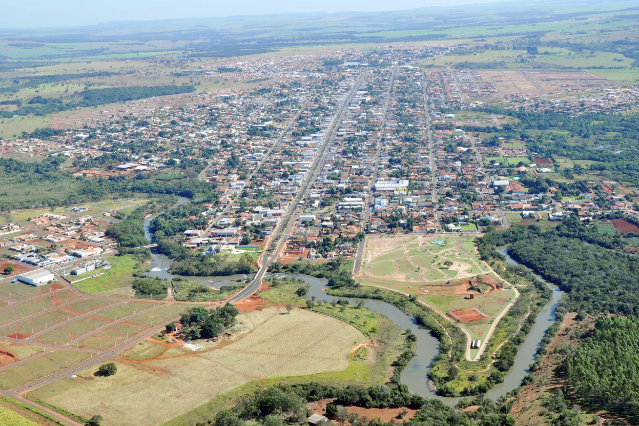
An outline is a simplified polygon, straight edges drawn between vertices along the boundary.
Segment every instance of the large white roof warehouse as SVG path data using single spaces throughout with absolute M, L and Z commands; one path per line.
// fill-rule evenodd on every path
M 49 271 L 45 269 L 38 269 L 31 271 L 27 272 L 18 276 L 18 280 L 27 284 L 35 286 L 39 286 L 44 285 L 51 281 L 55 280 L 54 274 Z

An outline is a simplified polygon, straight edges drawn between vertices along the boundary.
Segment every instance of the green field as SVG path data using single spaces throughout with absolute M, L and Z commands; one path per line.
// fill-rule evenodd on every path
M 20 386 L 34 380 L 48 375 L 84 360 L 90 357 L 90 353 L 71 351 L 65 351 L 61 350 L 52 352 L 6 370 L 0 371 L 0 383 L 4 388 L 8 389 Z
M 487 163 L 491 163 L 493 161 L 502 165 L 517 166 L 520 162 L 527 165 L 533 162 L 529 158 L 525 157 L 488 157 L 484 159 Z
M 79 298 L 78 296 L 69 290 L 65 290 L 57 291 L 33 301 L 28 301 L 19 305 L 7 307 L 1 310 L 0 311 L 0 326 L 6 325 L 22 318 L 39 312 L 72 300 Z M 21 283 L 25 288 L 27 286 Z
M 107 257 L 104 259 L 114 265 L 102 275 L 98 277 L 93 278 L 74 283 L 74 286 L 84 293 L 93 294 L 115 290 L 121 290 L 125 295 L 132 284 L 134 272 L 142 272 L 143 266 L 140 262 L 131 255 L 117 256 Z M 95 273 L 100 272 L 100 269 L 90 272 Z M 73 276 L 67 277 L 73 280 Z
M 118 362 L 118 372 L 115 376 L 87 381 L 64 379 L 34 391 L 31 396 L 85 417 L 97 414 L 104 416 L 106 424 L 114 426 L 128 425 L 152 426 L 163 423 L 204 404 L 216 396 L 259 378 L 272 378 L 338 372 L 348 369 L 350 362 L 347 357 L 357 341 L 364 341 L 364 336 L 354 328 L 330 317 L 297 309 L 288 314 L 281 315 L 282 311 L 275 309 L 250 312 L 243 323 L 244 334 L 229 345 L 210 351 L 197 351 L 177 359 L 163 358 L 146 361 L 143 369 L 126 361 Z M 83 376 L 90 376 L 98 367 L 93 367 L 79 374 Z M 179 406 L 172 403 L 178 394 L 181 400 Z M 100 403 L 106 399 L 110 400 L 108 406 Z M 307 340 L 298 337 L 307 336 Z
M 0 424 L 10 426 L 38 426 L 38 424 L 31 421 L 4 407 L 0 406 Z

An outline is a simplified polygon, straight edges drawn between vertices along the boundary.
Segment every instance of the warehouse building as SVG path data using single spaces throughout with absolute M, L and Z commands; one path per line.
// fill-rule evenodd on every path
M 49 271 L 45 269 L 40 269 L 27 272 L 18 276 L 18 280 L 24 283 L 34 286 L 41 286 L 55 280 L 54 274 Z

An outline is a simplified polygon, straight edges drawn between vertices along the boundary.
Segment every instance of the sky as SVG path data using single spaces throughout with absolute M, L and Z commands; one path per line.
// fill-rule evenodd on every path
M 360 11 L 362 12 L 411 9 L 434 6 L 444 6 L 490 2 L 494 0 L 320 0 L 135 0 L 0 0 L 0 28 L 33 28 L 83 26 L 115 21 L 134 20 L 151 20 L 185 18 L 197 18 L 239 15 L 253 15 L 287 13 Z

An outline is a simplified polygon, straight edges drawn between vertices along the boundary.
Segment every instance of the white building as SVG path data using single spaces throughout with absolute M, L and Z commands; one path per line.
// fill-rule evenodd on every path
M 44 285 L 51 281 L 55 280 L 54 274 L 49 271 L 45 269 L 40 269 L 27 272 L 18 276 L 18 280 L 27 284 L 34 286 L 39 286 Z
M 408 190 L 409 182 L 408 180 L 400 179 L 391 179 L 389 180 L 379 180 L 375 183 L 375 187 L 374 187 L 376 191 L 386 191 L 401 192 L 405 192 Z

